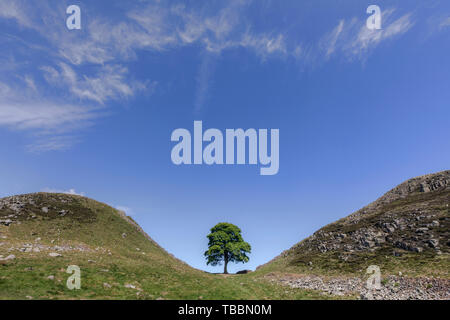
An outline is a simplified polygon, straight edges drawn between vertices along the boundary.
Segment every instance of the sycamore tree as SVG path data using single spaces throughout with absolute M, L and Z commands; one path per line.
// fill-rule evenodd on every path
M 251 252 L 251 246 L 243 240 L 240 228 L 230 223 L 219 223 L 211 229 L 211 233 L 207 235 L 209 241 L 208 245 L 208 249 L 204 254 L 207 260 L 207 265 L 211 264 L 214 266 L 219 265 L 224 261 L 224 273 L 227 274 L 227 264 L 230 262 L 240 262 L 244 263 L 249 261 L 247 254 Z

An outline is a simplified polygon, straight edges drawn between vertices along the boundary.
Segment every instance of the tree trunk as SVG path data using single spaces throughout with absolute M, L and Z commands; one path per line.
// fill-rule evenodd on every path
M 228 254 L 225 250 L 224 257 L 224 274 L 228 274 L 227 268 L 228 260 Z

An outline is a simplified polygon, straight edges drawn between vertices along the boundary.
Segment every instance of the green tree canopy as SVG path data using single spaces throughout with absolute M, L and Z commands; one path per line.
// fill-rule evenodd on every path
M 247 254 L 251 252 L 251 246 L 243 240 L 240 228 L 230 223 L 219 223 L 211 229 L 211 233 L 206 236 L 209 240 L 208 249 L 204 254 L 207 260 L 207 264 L 210 264 L 214 266 L 220 265 L 223 260 L 224 263 L 224 273 L 227 274 L 227 266 L 228 262 L 242 262 L 244 263 L 249 261 Z

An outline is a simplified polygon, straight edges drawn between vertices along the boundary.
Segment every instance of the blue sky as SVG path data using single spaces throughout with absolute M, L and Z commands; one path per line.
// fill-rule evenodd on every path
M 55 1 L 38 2 L 0 0 L 0 196 L 40 191 L 60 191 L 78 193 L 126 210 L 165 249 L 195 267 L 211 271 L 222 270 L 206 266 L 202 255 L 207 245 L 206 234 L 215 223 L 224 221 L 237 224 L 253 248 L 249 263 L 230 266 L 229 271 L 255 267 L 269 260 L 324 225 L 347 215 L 374 200 L 388 190 L 408 178 L 450 168 L 450 58 L 450 3 L 446 1 L 204 1 Z M 194 120 L 202 120 L 204 128 L 280 129 L 280 170 L 276 176 L 260 176 L 257 166 L 175 166 L 171 161 L 171 132 L 177 128 L 188 128 L 192 133 Z M 81 6 L 82 30 L 67 30 L 65 9 L 72 4 Z M 370 30 L 366 28 L 367 6 L 377 4 L 382 9 L 382 30 Z

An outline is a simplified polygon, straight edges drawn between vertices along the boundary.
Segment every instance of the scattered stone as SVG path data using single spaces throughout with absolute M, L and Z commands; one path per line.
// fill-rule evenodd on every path
M 12 254 L 10 255 L 9 255 L 5 258 L 0 259 L 1 260 L 6 261 L 10 260 L 14 260 L 16 257 L 16 256 Z
M 103 283 L 103 287 L 105 288 L 109 288 L 108 289 L 112 287 L 111 285 L 107 283 Z
M 42 212 L 47 213 L 48 213 L 49 210 L 48 207 L 42 207 L 41 210 Z
M 245 274 L 253 272 L 251 271 L 253 270 L 249 270 L 245 269 L 247 270 L 241 270 L 235 273 L 238 274 Z
M 427 242 L 430 247 L 433 248 L 437 248 L 439 243 L 440 242 L 436 239 L 429 239 Z
M 438 227 L 440 225 L 439 221 L 435 220 L 433 222 L 432 220 L 431 226 L 436 227 Z M 448 204 L 447 205 L 448 207 Z
M 54 257 L 61 257 L 62 255 L 58 253 L 54 252 L 49 253 L 49 256 Z
M 297 288 L 322 291 L 323 293 L 331 295 L 350 295 L 359 294 L 361 299 L 376 300 L 450 300 L 450 291 L 448 290 L 450 283 L 450 279 L 428 278 L 412 278 L 404 277 L 399 271 L 399 276 L 387 276 L 382 283 L 380 290 L 368 290 L 365 279 L 357 278 L 329 278 L 323 279 L 318 276 L 304 276 L 298 277 L 286 276 L 272 280 L 289 286 L 293 288 Z
M 51 275 L 47 277 L 47 279 L 52 280 L 56 279 L 55 278 L 54 275 Z
M 0 224 L 7 226 L 9 226 L 13 221 L 10 219 L 6 219 L 4 220 L 0 220 Z

